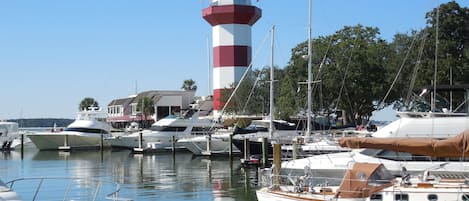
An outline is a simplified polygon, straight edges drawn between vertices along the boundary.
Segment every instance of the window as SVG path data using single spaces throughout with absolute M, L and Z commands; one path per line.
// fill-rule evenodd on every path
M 101 129 L 82 128 L 75 128 L 71 127 L 73 128 L 66 128 L 63 130 L 68 131 L 80 132 L 87 133 L 104 134 L 110 133 L 106 131 Z
M 427 197 L 428 201 L 437 201 L 438 200 L 438 196 L 435 194 L 429 194 Z
M 462 197 L 462 199 L 460 200 L 465 201 L 469 201 L 469 194 L 463 194 Z
M 383 196 L 380 194 L 373 194 L 372 196 L 371 194 L 370 201 L 382 201 L 383 200 Z
M 395 201 L 407 201 L 409 200 L 408 195 L 409 194 L 396 194 L 395 197 Z

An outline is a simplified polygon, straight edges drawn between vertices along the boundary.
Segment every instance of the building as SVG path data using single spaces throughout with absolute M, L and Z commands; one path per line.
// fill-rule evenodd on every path
M 251 5 L 251 0 L 211 0 L 210 6 L 202 10 L 202 16 L 212 27 L 213 59 L 213 100 L 214 116 L 219 116 L 224 105 L 222 94 L 222 90 L 232 88 L 232 84 L 239 82 L 242 76 L 247 69 L 251 62 L 251 31 L 252 27 L 257 20 L 261 18 L 262 12 L 258 7 Z
M 146 119 L 148 125 L 171 114 L 173 115 L 180 116 L 182 112 L 191 108 L 191 105 L 194 101 L 195 91 L 179 91 L 153 90 L 139 93 L 139 94 L 130 96 L 126 98 L 122 98 L 113 100 L 108 104 L 108 121 L 116 128 L 124 128 L 132 122 L 141 122 Z M 143 97 L 147 97 L 153 100 L 155 113 L 144 118 L 138 109 L 137 111 L 138 101 L 142 100 Z

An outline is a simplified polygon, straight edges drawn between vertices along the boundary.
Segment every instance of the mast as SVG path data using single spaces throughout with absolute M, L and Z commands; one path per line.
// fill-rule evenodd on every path
M 274 37 L 275 25 L 273 25 L 271 31 L 271 51 L 270 78 L 270 105 L 269 103 L 270 106 L 269 111 L 270 109 L 269 134 L 271 140 L 273 137 L 273 133 L 274 127 L 273 123 L 274 115 L 274 93 L 273 95 L 274 87 L 274 43 Z
M 312 80 L 312 50 L 311 46 L 312 24 L 312 0 L 309 0 L 309 15 L 308 36 L 308 78 L 307 101 L 308 105 L 307 112 L 307 126 L 306 137 L 309 138 L 311 133 L 311 115 L 312 111 L 311 107 L 312 103 L 312 88 L 311 84 Z
M 436 98 L 436 93 L 437 77 L 437 73 L 438 67 L 437 69 L 438 63 L 438 51 L 439 39 L 438 41 L 439 33 L 439 15 L 440 9 L 439 11 L 440 5 L 437 5 L 436 14 L 436 21 L 435 45 L 435 64 L 434 69 L 433 92 L 431 104 L 431 111 L 434 112 L 435 112 L 436 108 L 435 104 Z

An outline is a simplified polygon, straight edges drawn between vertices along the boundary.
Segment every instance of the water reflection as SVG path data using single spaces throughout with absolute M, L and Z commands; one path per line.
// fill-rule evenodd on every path
M 13 179 L 21 177 L 48 176 L 56 176 L 90 178 L 100 179 L 106 183 L 119 183 L 122 189 L 120 196 L 140 200 L 214 200 L 241 201 L 256 200 L 255 193 L 255 184 L 257 180 L 257 169 L 242 169 L 238 158 L 230 160 L 226 157 L 209 158 L 205 157 L 195 157 L 191 154 L 186 152 L 154 154 L 134 154 L 128 150 L 112 151 L 73 151 L 69 152 L 47 151 L 39 151 L 31 149 L 26 151 L 22 161 L 21 154 L 17 152 L 2 153 L 0 164 L 0 177 L 4 180 Z

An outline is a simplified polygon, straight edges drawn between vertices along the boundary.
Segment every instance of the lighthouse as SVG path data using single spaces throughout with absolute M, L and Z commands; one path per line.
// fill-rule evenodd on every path
M 231 88 L 233 84 L 239 82 L 242 76 L 247 69 L 251 62 L 251 30 L 252 26 L 261 16 L 261 9 L 251 5 L 251 0 L 211 0 L 210 7 L 203 9 L 202 16 L 212 27 L 213 61 L 213 102 L 214 116 L 218 116 L 223 108 L 224 104 L 222 96 L 222 90 Z M 224 100 L 227 100 L 227 96 Z

